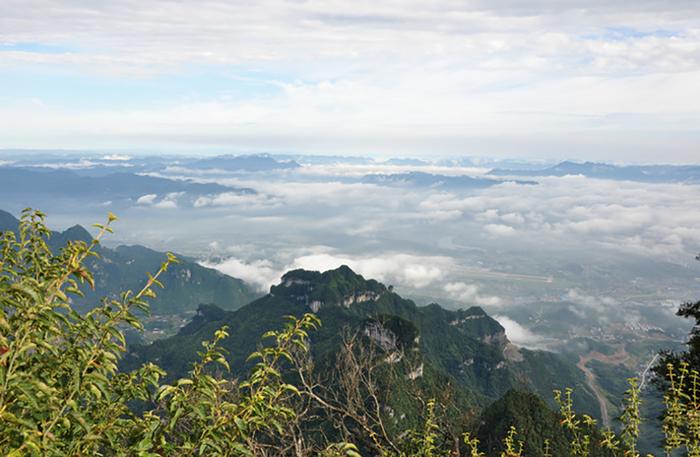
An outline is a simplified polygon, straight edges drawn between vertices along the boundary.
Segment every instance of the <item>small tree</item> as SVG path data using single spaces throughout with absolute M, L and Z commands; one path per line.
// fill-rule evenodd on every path
M 666 352 L 662 354 L 661 360 L 655 368 L 656 373 L 660 379 L 664 379 L 667 372 L 667 365 L 670 363 L 679 368 L 682 361 L 686 363 L 690 369 L 700 370 L 700 301 L 683 303 L 679 308 L 676 315 L 694 320 L 694 325 L 690 333 L 686 351 L 679 353 Z M 700 254 L 694 258 L 700 262 Z
M 204 343 L 200 361 L 195 364 L 189 376 L 169 385 L 160 385 L 165 371 L 151 363 L 131 372 L 119 372 L 117 363 L 126 349 L 124 328 L 143 329 L 135 310 L 148 311 L 147 298 L 155 296 L 155 289 L 162 286 L 158 278 L 176 259 L 171 253 L 156 274 L 149 275 L 143 288 L 138 292 L 126 291 L 117 299 L 105 300 L 83 316 L 73 309 L 71 297 L 82 295 L 81 287 L 94 287 L 92 274 L 85 266 L 85 259 L 97 256 L 96 248 L 117 217 L 110 214 L 106 225 L 95 225 L 99 232 L 91 242 L 72 241 L 54 256 L 46 243 L 51 234 L 45 225 L 43 212 L 24 210 L 18 233 L 4 232 L 0 241 L 0 454 L 8 456 L 38 455 L 43 456 L 133 455 L 144 456 L 164 456 L 206 455 L 221 456 L 258 454 L 274 442 L 274 437 L 295 414 L 290 401 L 300 393 L 283 379 L 280 371 L 283 364 L 306 352 L 309 331 L 320 325 L 317 317 L 308 314 L 299 319 L 290 318 L 284 329 L 267 333 L 263 338 L 272 342 L 250 356 L 256 363 L 249 376 L 240 383 L 215 377 L 209 367 L 214 363 L 228 370 L 228 364 L 217 344 L 227 336 L 225 327 L 216 332 L 213 341 Z M 346 445 L 333 448 L 329 452 L 353 453 L 353 446 Z M 132 408 L 137 401 L 143 408 Z

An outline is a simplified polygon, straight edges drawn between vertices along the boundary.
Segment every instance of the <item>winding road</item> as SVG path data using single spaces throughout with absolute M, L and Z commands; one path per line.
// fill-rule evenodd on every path
M 624 346 L 620 346 L 615 354 L 609 356 L 596 351 L 592 351 L 585 355 L 579 357 L 579 361 L 576 366 L 583 371 L 585 375 L 587 384 L 594 393 L 599 404 L 600 415 L 603 426 L 607 428 L 611 426 L 608 409 L 607 400 L 600 387 L 597 382 L 595 374 L 587 367 L 587 363 L 591 360 L 596 360 L 604 363 L 613 364 L 618 364 L 626 362 L 630 357 L 625 350 Z

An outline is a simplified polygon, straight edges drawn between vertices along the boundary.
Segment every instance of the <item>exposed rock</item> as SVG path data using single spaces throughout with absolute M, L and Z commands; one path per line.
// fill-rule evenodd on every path
M 423 376 L 424 365 L 422 362 L 416 369 L 412 371 L 407 374 L 407 378 L 411 380 L 415 380 Z
M 395 414 L 395 413 L 394 409 L 387 405 L 384 405 L 383 408 L 384 412 L 389 416 L 387 417 L 393 418 Z
M 318 300 L 314 300 L 308 305 L 312 312 L 317 313 L 320 309 L 322 305 L 322 302 Z
M 367 324 L 364 329 L 364 335 L 368 337 L 380 346 L 385 351 L 392 351 L 397 349 L 397 336 L 390 330 L 386 328 L 380 323 L 375 321 Z
M 286 287 L 290 287 L 296 285 L 309 285 L 311 282 L 307 280 L 304 280 L 296 278 L 285 278 L 281 284 L 282 286 Z
M 518 347 L 509 342 L 505 346 L 503 350 L 503 355 L 506 360 L 513 362 L 520 362 L 524 361 L 524 357 L 520 351 Z
M 478 315 L 473 315 L 465 316 L 464 318 L 460 319 L 455 319 L 448 324 L 454 326 L 458 325 L 463 324 L 469 320 L 479 319 L 483 319 L 487 316 L 484 314 L 476 314 Z
M 180 274 L 181 276 L 185 282 L 189 282 L 190 281 L 192 277 L 192 273 L 190 269 L 185 269 L 180 272 Z
M 343 307 L 349 308 L 353 304 L 357 303 L 361 303 L 369 301 L 375 301 L 380 298 L 381 295 L 378 293 L 370 291 L 363 291 L 365 292 L 356 293 L 352 295 L 348 296 L 343 299 L 341 303 Z
M 482 341 L 487 344 L 497 346 L 504 346 L 510 343 L 504 330 L 497 332 L 483 337 Z
M 403 353 L 402 353 L 398 351 L 393 351 L 395 352 L 391 352 L 385 359 L 385 362 L 389 364 L 393 364 L 398 363 L 403 359 Z

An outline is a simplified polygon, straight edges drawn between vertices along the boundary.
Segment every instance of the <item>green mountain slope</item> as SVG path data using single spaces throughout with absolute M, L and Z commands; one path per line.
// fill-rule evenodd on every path
M 313 310 L 322 321 L 322 327 L 311 335 L 311 349 L 317 369 L 325 370 L 333 367 L 335 354 L 340 346 L 344 332 L 356 332 L 388 352 L 387 361 L 394 351 L 406 356 L 403 365 L 407 371 L 405 378 L 417 383 L 427 383 L 426 390 L 437 390 L 435 382 L 456 387 L 465 403 L 483 406 L 500 397 L 511 388 L 530 389 L 550 401 L 553 388 L 576 388 L 575 405 L 580 412 L 596 413 L 596 401 L 585 385 L 583 374 L 573 364 L 553 353 L 518 349 L 509 342 L 501 325 L 478 307 L 455 311 L 446 310 L 435 304 L 420 308 L 375 280 L 366 280 L 346 266 L 323 273 L 301 270 L 291 271 L 284 275 L 280 284 L 272 287 L 269 294 L 235 311 L 228 312 L 209 306 L 200 308 L 196 317 L 176 335 L 149 345 L 134 347 L 125 361 L 125 366 L 133 366 L 148 360 L 155 360 L 173 376 L 185 374 L 201 347 L 200 341 L 211 338 L 216 329 L 228 325 L 230 335 L 223 343 L 234 372 L 246 369 L 246 356 L 256 349 L 260 335 L 272 328 L 278 328 L 286 315 L 298 316 Z
M 503 439 L 512 425 L 517 429 L 517 440 L 522 441 L 524 445 L 522 454 L 531 457 L 544 457 L 545 440 L 549 440 L 550 455 L 561 457 L 568 457 L 572 455 L 570 449 L 571 436 L 561 426 L 561 416 L 550 409 L 546 403 L 538 396 L 529 392 L 510 390 L 501 398 L 485 409 L 480 417 L 480 425 L 476 434 L 481 444 L 481 450 L 492 456 L 500 455 L 504 450 Z M 597 446 L 590 446 L 590 456 L 595 457 L 613 455 Z M 600 442 L 600 436 L 597 431 L 593 430 L 594 443 Z
M 204 267 L 191 260 L 179 256 L 180 263 L 170 267 L 161 279 L 168 287 L 159 291 L 156 299 L 151 301 L 151 313 L 156 314 L 164 314 L 179 313 L 196 310 L 198 305 L 204 303 L 211 303 L 230 310 L 236 309 L 254 299 L 258 295 L 240 279 L 231 277 L 213 269 Z M 102 249 L 102 260 L 97 262 L 94 268 L 96 283 L 95 295 L 113 294 L 121 290 L 139 288 L 145 284 L 146 273 L 157 270 L 166 257 L 166 254 L 137 245 L 135 246 L 120 246 L 114 249 Z
M 168 287 L 158 292 L 157 298 L 151 300 L 151 312 L 155 315 L 169 315 L 195 311 L 201 303 L 212 303 L 229 310 L 236 309 L 254 299 L 257 295 L 250 287 L 241 280 L 223 274 L 213 269 L 204 267 L 187 258 L 179 257 L 181 262 L 171 267 L 161 278 Z M 146 282 L 148 272 L 155 272 L 166 258 L 166 254 L 140 246 L 120 246 L 114 249 L 99 246 L 100 259 L 91 259 L 87 262 L 94 273 L 95 281 L 95 290 L 84 288 L 85 298 L 75 300 L 77 308 L 84 310 L 98 302 L 102 297 L 114 297 L 123 290 L 140 290 Z M 85 228 L 76 225 L 62 232 L 53 232 L 49 240 L 49 244 L 55 252 L 69 241 L 92 241 L 92 236 Z M 0 231 L 16 231 L 19 221 L 11 214 L 0 210 Z

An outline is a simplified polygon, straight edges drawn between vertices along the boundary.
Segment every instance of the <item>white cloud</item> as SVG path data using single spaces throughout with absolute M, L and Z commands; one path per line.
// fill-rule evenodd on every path
M 602 311 L 608 308 L 619 305 L 619 301 L 617 299 L 607 296 L 596 296 L 588 295 L 577 289 L 570 289 L 562 298 L 567 301 L 598 311 Z
M 503 305 L 503 300 L 496 296 L 483 295 L 480 292 L 481 287 L 476 284 L 469 284 L 462 282 L 454 282 L 445 284 L 444 289 L 452 298 L 470 304 L 474 304 L 493 307 Z
M 256 189 L 257 195 L 224 194 L 200 198 L 194 202 L 197 207 L 220 207 L 223 212 L 228 205 L 246 218 L 239 223 L 251 224 L 268 236 L 276 236 L 270 224 L 262 225 L 265 221 L 288 225 L 299 239 L 314 243 L 317 236 L 325 237 L 323 244 L 335 245 L 339 235 L 400 245 L 406 239 L 426 245 L 427 253 L 434 252 L 434 243 L 452 249 L 466 244 L 485 249 L 504 248 L 562 250 L 573 249 L 641 255 L 681 263 L 700 245 L 700 216 L 691 203 L 700 199 L 700 185 L 657 184 L 590 179 L 580 176 L 537 178 L 539 185 L 503 184 L 479 191 L 449 192 L 411 188 L 394 188 L 343 180 L 332 174 L 333 166 L 323 166 L 329 175 L 318 174 L 308 183 L 306 171 L 298 175 L 284 172 L 268 179 L 214 176 L 199 180 Z M 355 258 L 376 251 L 377 246 L 370 246 Z M 399 252 L 414 248 L 397 247 Z M 442 251 L 446 255 L 454 255 L 449 251 Z M 380 172 L 380 165 L 372 168 Z
M 542 349 L 544 345 L 545 341 L 543 337 L 534 333 L 509 317 L 502 315 L 493 315 L 492 317 L 500 323 L 504 327 L 506 334 L 510 341 L 519 346 L 534 349 Z
M 527 153 L 548 156 L 570 155 L 608 157 L 696 159 L 700 63 L 700 29 L 697 2 L 613 2 L 613 7 L 596 0 L 580 2 L 537 1 L 524 7 L 505 2 L 403 1 L 321 1 L 287 2 L 267 0 L 257 2 L 165 1 L 62 2 L 59 9 L 46 0 L 3 1 L 0 69 L 25 73 L 93 75 L 133 79 L 188 76 L 191 68 L 209 69 L 215 77 L 263 88 L 241 96 L 203 86 L 183 90 L 179 97 L 148 99 L 142 91 L 125 95 L 145 98 L 144 103 L 122 109 L 50 101 L 39 107 L 28 98 L 12 97 L 0 112 L 0 134 L 5 146 L 35 144 L 165 145 L 191 151 L 193 145 L 210 150 L 233 145 L 246 149 L 336 151 L 382 151 L 455 154 L 478 150 L 491 154 Z M 38 43 L 66 49 L 55 52 L 34 52 L 11 48 L 15 43 Z M 168 21 L 157 20 L 167 9 Z
M 512 227 L 507 225 L 499 224 L 487 224 L 483 226 L 484 231 L 490 235 L 497 237 L 511 236 L 516 234 L 516 230 Z
M 525 218 L 520 214 L 516 212 L 511 212 L 513 213 L 508 213 L 501 216 L 500 217 L 501 220 L 507 224 L 514 225 L 520 225 L 524 224 L 525 220 Z
M 576 3 L 530 2 L 526 8 L 506 2 L 472 2 L 459 4 L 446 0 L 426 4 L 417 0 L 372 2 L 360 1 L 350 5 L 340 0 L 293 3 L 269 0 L 254 3 L 241 2 L 187 1 L 169 4 L 169 22 L 156 21 L 166 2 L 158 1 L 147 4 L 125 0 L 105 4 L 69 1 L 61 8 L 48 8 L 45 0 L 11 1 L 4 7 L 3 42 L 27 42 L 30 37 L 41 43 L 92 43 L 91 49 L 38 55 L 21 51 L 5 51 L 9 58 L 20 61 L 64 61 L 75 64 L 97 63 L 110 67 L 119 63 L 132 69 L 152 64 L 159 71 L 182 63 L 238 64 L 300 59 L 306 61 L 352 56 L 360 62 L 346 62 L 343 68 L 364 66 L 366 60 L 413 58 L 448 59 L 458 52 L 474 58 L 474 64 L 488 68 L 538 68 L 557 65 L 591 65 L 597 68 L 626 68 L 650 64 L 647 55 L 660 60 L 651 64 L 664 69 L 671 61 L 685 69 L 697 62 L 694 45 L 698 37 L 694 16 L 698 6 L 690 2 L 618 2 L 611 6 L 592 0 Z M 641 35 L 610 32 L 610 28 L 620 26 L 649 33 Z M 562 54 L 575 55 L 574 62 L 558 62 Z M 160 43 L 151 44 L 154 37 L 164 37 Z M 661 28 L 672 33 L 653 34 Z M 43 13 L 29 15 L 27 9 Z
M 387 284 L 401 285 L 413 289 L 422 288 L 440 281 L 453 266 L 453 260 L 445 257 L 429 256 L 418 256 L 406 254 L 387 253 L 383 255 L 368 257 L 357 257 L 335 253 L 333 249 L 323 246 L 317 246 L 302 250 L 290 261 L 284 264 L 274 263 L 268 260 L 259 260 L 245 261 L 233 256 L 221 262 L 206 262 L 202 264 L 211 267 L 255 285 L 261 290 L 265 291 L 272 285 L 278 283 L 280 277 L 289 270 L 300 268 L 317 271 L 325 271 L 335 269 L 345 264 L 358 273 L 369 279 L 375 279 Z
M 356 272 L 367 278 L 372 278 L 390 284 L 394 283 L 413 288 L 420 288 L 425 287 L 442 278 L 452 263 L 452 259 L 444 257 L 437 257 L 417 256 L 405 254 L 394 254 L 388 253 L 384 255 L 374 257 L 355 257 L 338 255 L 331 253 L 321 253 L 298 257 L 291 263 L 290 268 L 301 268 L 322 271 L 334 269 L 342 265 L 347 265 Z
M 147 194 L 138 198 L 136 202 L 139 205 L 152 205 L 158 197 L 157 194 Z
M 149 206 L 154 208 L 163 209 L 174 209 L 178 207 L 177 200 L 184 195 L 184 192 L 173 192 L 165 195 L 160 201 L 155 201 L 159 198 L 157 194 L 147 194 L 140 197 L 136 200 L 136 204 L 140 206 Z
M 314 176 L 326 176 L 331 175 L 335 176 L 360 178 L 367 175 L 378 174 L 394 174 L 414 172 L 420 172 L 450 176 L 476 176 L 483 175 L 489 172 L 490 168 L 478 167 L 444 166 L 428 163 L 424 165 L 395 165 L 378 162 L 369 164 L 347 164 L 345 163 L 305 165 L 296 171 L 303 175 Z
M 243 261 L 234 257 L 232 257 L 218 263 L 202 262 L 203 266 L 216 269 L 233 277 L 241 279 L 253 286 L 261 292 L 267 292 L 270 286 L 279 282 L 280 277 L 284 272 L 276 268 L 267 260 L 256 260 L 248 262 Z
M 538 177 L 539 184 L 534 186 L 502 184 L 468 196 L 440 192 L 426 197 L 416 206 L 425 214 L 436 211 L 454 211 L 462 217 L 470 219 L 483 234 L 490 238 L 504 240 L 509 238 L 521 243 L 538 243 L 565 248 L 587 246 L 592 249 L 602 249 L 662 258 L 674 261 L 687 256 L 687 252 L 693 252 L 700 241 L 700 215 L 688 203 L 700 199 L 700 186 L 679 184 L 657 184 L 591 179 L 581 176 Z
M 102 160 L 111 161 L 115 161 L 122 162 L 130 160 L 132 157 L 128 155 L 120 154 L 109 154 L 104 156 L 103 155 Z
M 152 205 L 154 208 L 163 209 L 174 209 L 178 207 L 177 203 L 175 200 L 169 199 L 164 199 Z
M 194 207 L 219 206 L 235 206 L 258 207 L 274 207 L 281 203 L 276 198 L 258 194 L 244 194 L 232 192 L 227 192 L 211 196 L 202 196 L 197 198 L 194 203 Z
M 94 168 L 100 166 L 115 166 L 112 164 L 105 164 L 91 160 L 82 159 L 75 162 L 66 162 L 44 163 L 33 163 L 32 166 L 35 167 L 53 169 L 82 170 Z

